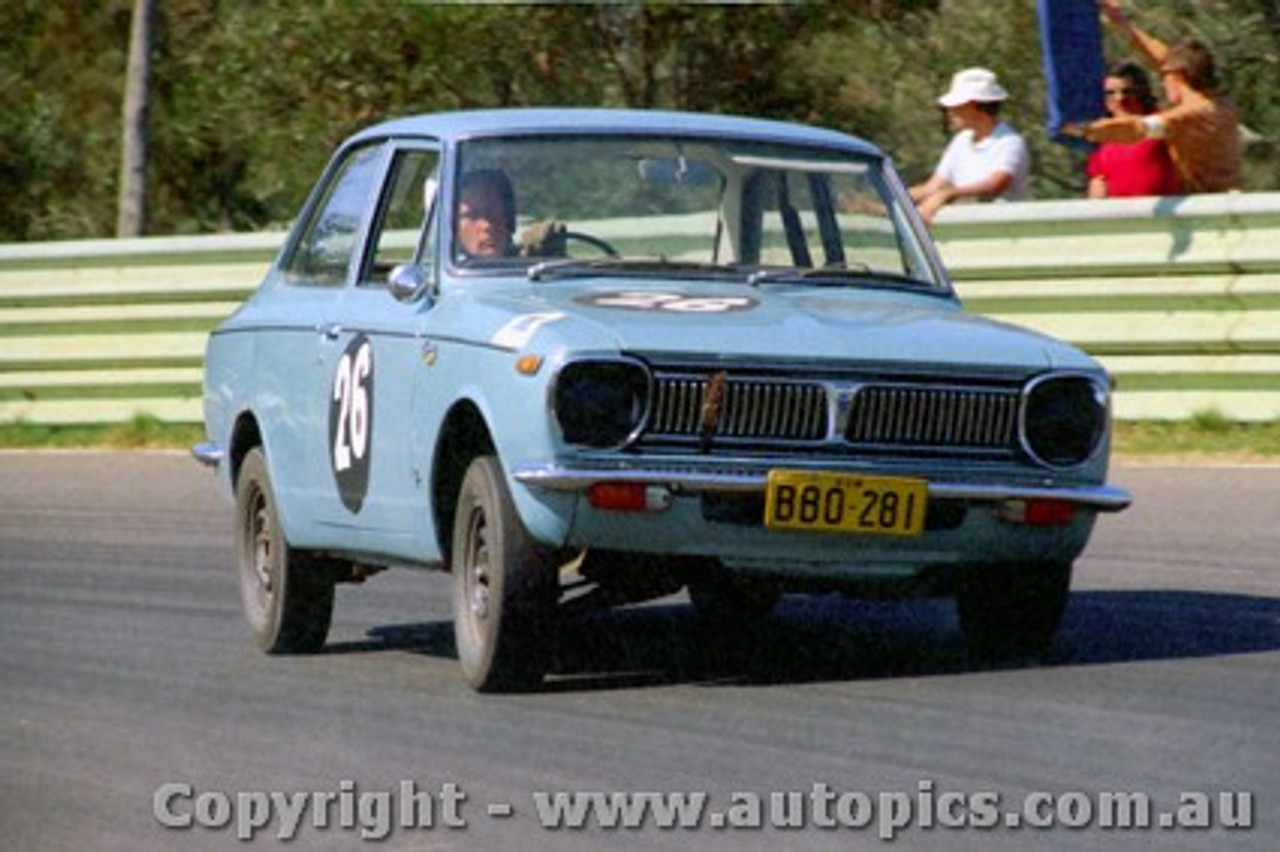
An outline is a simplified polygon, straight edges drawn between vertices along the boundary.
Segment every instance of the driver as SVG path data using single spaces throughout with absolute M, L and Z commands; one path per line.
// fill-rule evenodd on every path
M 461 259 L 506 257 L 516 253 L 513 237 L 515 225 L 515 207 L 514 194 L 507 176 L 498 169 L 483 169 L 465 173 L 460 182 L 456 229 L 459 253 Z
M 460 259 L 480 259 L 510 257 L 517 255 L 525 257 L 565 257 L 565 225 L 551 220 L 534 223 L 522 234 L 518 245 L 513 242 L 515 226 L 515 205 L 513 188 L 505 173 L 497 169 L 481 169 L 464 174 L 460 182 L 457 227 L 457 239 Z

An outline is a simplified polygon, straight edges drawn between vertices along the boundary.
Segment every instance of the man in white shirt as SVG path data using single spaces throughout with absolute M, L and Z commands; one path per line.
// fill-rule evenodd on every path
M 1010 125 L 999 118 L 1000 105 L 1009 96 L 992 71 L 981 68 L 971 68 L 960 71 L 953 76 L 949 90 L 937 101 L 946 112 L 949 125 L 958 131 L 946 148 L 932 176 L 924 183 L 911 187 L 910 194 L 925 221 L 930 223 L 941 207 L 959 200 L 1019 200 L 1027 198 L 1031 156 L 1025 141 Z

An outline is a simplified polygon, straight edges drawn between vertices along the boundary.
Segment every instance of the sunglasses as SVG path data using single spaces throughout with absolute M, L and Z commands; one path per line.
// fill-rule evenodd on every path
M 1136 93 L 1135 89 L 1128 87 L 1123 88 L 1105 89 L 1104 92 L 1107 97 L 1125 97 L 1133 95 Z

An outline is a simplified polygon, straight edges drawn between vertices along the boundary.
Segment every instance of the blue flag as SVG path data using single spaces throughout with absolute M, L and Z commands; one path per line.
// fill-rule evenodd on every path
M 1044 65 L 1048 96 L 1047 132 L 1055 141 L 1075 147 L 1093 147 L 1083 140 L 1060 134 L 1062 124 L 1088 122 L 1106 115 L 1103 94 L 1105 68 L 1099 12 L 1096 0 L 1037 0 Z

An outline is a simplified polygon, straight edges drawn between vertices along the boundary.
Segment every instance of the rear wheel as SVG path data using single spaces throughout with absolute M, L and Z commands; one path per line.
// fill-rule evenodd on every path
M 334 602 L 334 583 L 331 573 L 309 565 L 305 556 L 289 546 L 280 524 L 265 457 L 260 448 L 253 448 L 244 458 L 237 481 L 236 511 L 237 572 L 239 577 L 243 608 L 256 642 L 261 649 L 271 654 L 312 653 L 323 648 L 331 624 Z
M 964 570 L 958 579 L 957 604 L 960 622 L 968 649 L 978 656 L 995 659 L 1042 655 L 1050 649 L 1067 604 L 1072 570 L 1071 563 L 1049 563 L 974 565 Z
M 532 540 L 517 514 L 499 464 L 494 456 L 481 456 L 471 463 L 462 481 L 455 515 L 452 543 L 452 570 L 454 577 L 455 638 L 462 671 L 470 686 L 481 692 L 513 691 L 535 689 L 541 684 L 549 665 L 558 596 L 558 574 L 552 556 Z

